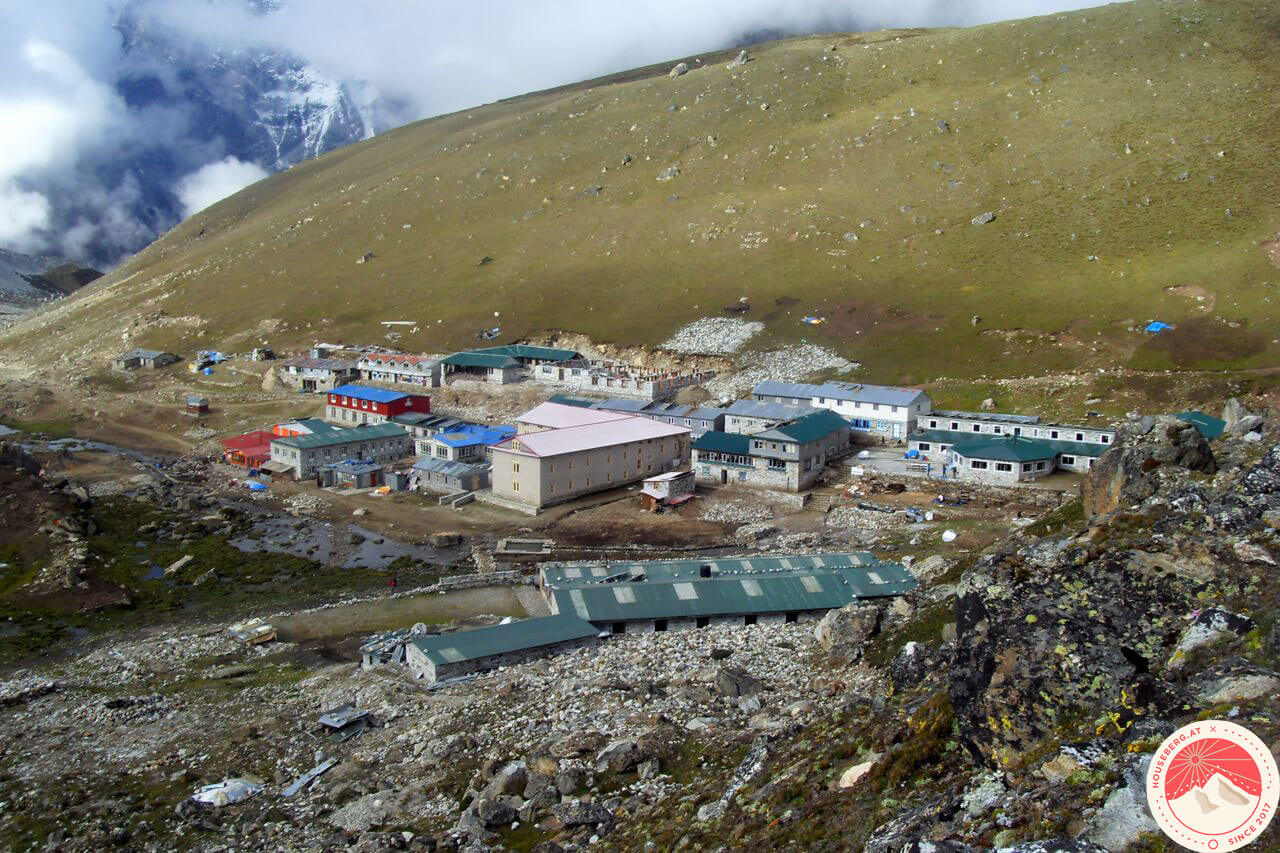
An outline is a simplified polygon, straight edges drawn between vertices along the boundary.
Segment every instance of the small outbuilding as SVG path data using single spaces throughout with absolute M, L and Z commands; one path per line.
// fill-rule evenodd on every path
M 197 395 L 188 395 L 186 399 L 185 414 L 195 417 L 201 417 L 209 414 L 209 402 L 208 398 Z
M 332 487 L 358 489 L 376 488 L 384 484 L 384 465 L 368 460 L 345 460 L 338 462 L 321 466 L 317 472 L 317 485 L 321 487 Z
M 126 371 L 135 370 L 140 368 L 155 369 L 179 362 L 182 359 L 178 355 L 166 352 L 139 348 L 135 348 L 122 353 L 114 358 L 112 362 L 113 369 L 119 371 Z
M 488 487 L 490 480 L 490 466 L 486 463 L 469 463 L 440 458 L 428 457 L 414 463 L 412 480 L 418 491 L 451 494 L 458 492 L 471 492 Z
M 673 471 L 647 478 L 643 482 L 641 493 L 641 505 L 646 511 L 655 512 L 664 507 L 678 506 L 692 499 L 695 491 L 695 476 L 693 471 Z

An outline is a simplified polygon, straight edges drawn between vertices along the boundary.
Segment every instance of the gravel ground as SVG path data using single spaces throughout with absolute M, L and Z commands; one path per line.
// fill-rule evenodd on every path
M 749 392 L 758 383 L 766 380 L 789 381 L 800 381 L 819 371 L 834 369 L 843 374 L 859 368 L 859 363 L 849 361 L 829 350 L 812 343 L 760 353 L 752 353 L 743 369 L 735 373 L 717 377 L 705 385 L 707 391 L 715 397 L 737 398 Z
M 750 339 L 764 329 L 764 323 L 721 317 L 708 317 L 696 321 L 681 328 L 668 340 L 661 345 L 662 349 L 691 354 L 726 354 L 738 352 Z

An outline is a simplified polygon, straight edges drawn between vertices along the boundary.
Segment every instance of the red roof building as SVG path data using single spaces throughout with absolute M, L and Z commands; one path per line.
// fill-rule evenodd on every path
M 270 443 L 274 435 L 268 431 L 254 431 L 242 435 L 222 440 L 224 451 L 224 462 L 244 468 L 257 468 L 270 459 Z
M 410 413 L 430 414 L 430 396 L 412 394 L 356 385 L 345 385 L 328 392 L 325 414 L 326 420 L 345 425 L 385 423 L 395 416 Z

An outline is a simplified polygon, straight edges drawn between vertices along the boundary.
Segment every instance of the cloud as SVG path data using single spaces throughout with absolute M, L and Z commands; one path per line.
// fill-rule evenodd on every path
M 270 172 L 256 164 L 242 161 L 232 156 L 227 156 L 221 160 L 205 165 L 195 172 L 186 176 L 178 183 L 176 192 L 183 206 L 184 216 L 189 217 L 239 190 L 268 176 Z
M 403 0 L 367 4 L 341 0 L 43 0 L 39 3 L 6 3 L 0 14 L 0 246 L 30 252 L 54 251 L 107 265 L 140 248 L 176 221 L 316 149 L 422 118 L 503 98 L 776 35 L 913 26 L 965 25 L 1097 5 L 1089 0 L 730 0 L 632 0 L 625 9 L 597 0 L 485 0 L 456 4 Z M 351 108 L 311 138 L 297 128 L 299 112 L 340 90 Z M 283 104 L 280 126 L 262 126 L 256 110 Z M 280 72 L 298 85 L 280 92 L 268 72 Z M 265 52 L 239 67 L 227 62 L 252 50 Z M 287 67 L 291 56 L 306 67 Z

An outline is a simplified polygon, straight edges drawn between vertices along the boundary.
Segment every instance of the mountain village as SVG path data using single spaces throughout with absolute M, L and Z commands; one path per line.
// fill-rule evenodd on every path
M 718 489 L 754 491 L 804 507 L 816 500 L 815 486 L 848 484 L 837 496 L 823 495 L 819 507 L 824 513 L 842 504 L 873 512 L 885 509 L 857 499 L 863 478 L 884 475 L 927 484 L 1043 490 L 1060 500 L 1113 444 L 1116 430 L 1099 424 L 1084 426 L 1042 422 L 1038 416 L 997 413 L 991 400 L 978 412 L 938 410 L 923 390 L 831 380 L 819 384 L 761 379 L 742 400 L 680 404 L 674 398 L 715 378 L 715 371 L 652 371 L 558 347 L 519 343 L 487 346 L 438 357 L 322 344 L 268 366 L 268 373 L 299 392 L 306 415 L 221 440 L 224 463 L 239 471 L 247 488 L 261 493 L 277 482 L 308 483 L 318 490 L 373 498 L 411 492 L 427 503 L 463 512 L 474 502 L 529 516 L 586 499 L 637 501 L 644 512 L 672 512 Z M 363 667 L 398 664 L 432 684 L 591 645 L 612 634 L 816 620 L 847 605 L 901 596 L 918 586 L 908 566 L 863 553 L 771 554 L 766 558 L 577 563 L 543 562 L 456 583 L 533 581 L 544 597 L 545 616 L 439 635 L 417 625 L 374 637 L 361 647 Z M 431 389 L 472 391 L 531 385 L 547 398 L 507 423 L 479 423 L 432 411 Z M 182 360 L 176 354 L 134 349 L 112 360 L 115 370 L 158 369 Z M 1226 422 L 1197 412 L 1178 415 L 1211 439 L 1222 433 Z M 189 370 L 210 373 L 227 358 L 222 353 L 200 353 Z M 269 625 L 255 625 L 246 640 L 274 637 Z M 260 347 L 246 358 L 275 362 L 274 351 Z M 208 410 L 208 398 L 187 401 L 195 417 Z M 925 520 L 925 513 L 907 509 L 903 523 Z M 539 540 L 530 540 L 532 554 L 544 553 Z M 966 500 L 938 495 L 939 505 Z

